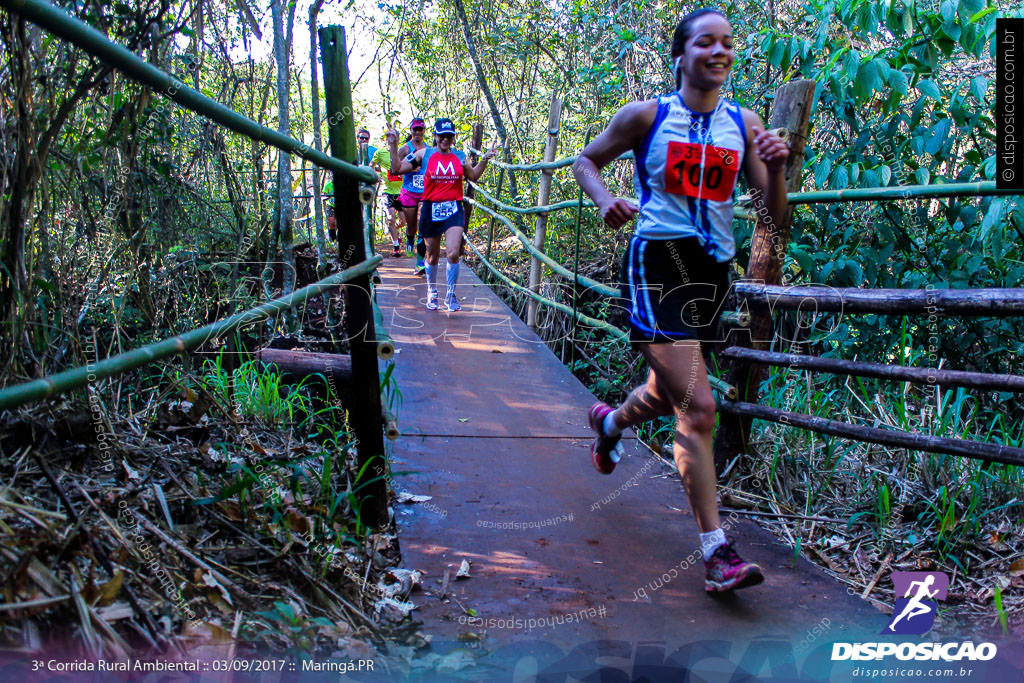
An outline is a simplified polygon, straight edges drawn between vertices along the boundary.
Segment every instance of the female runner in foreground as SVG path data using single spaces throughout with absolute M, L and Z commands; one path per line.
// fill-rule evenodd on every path
M 589 421 L 597 435 L 590 450 L 593 463 L 600 473 L 611 474 L 621 454 L 619 441 L 622 430 L 661 416 L 675 415 L 674 457 L 697 521 L 706 569 L 706 591 L 716 592 L 756 585 L 764 579 L 758 565 L 741 560 L 724 534 L 718 512 L 712 442 L 716 408 L 701 352 L 700 340 L 709 340 L 717 331 L 717 314 L 728 287 L 728 262 L 736 252 L 731 228 L 733 191 L 741 168 L 754 197 L 762 197 L 771 221 L 777 225 L 786 210 L 784 166 L 790 150 L 781 138 L 765 131 L 758 115 L 719 95 L 735 59 L 730 23 L 718 10 L 700 9 L 685 15 L 674 32 L 672 46 L 677 91 L 651 100 L 627 104 L 617 112 L 607 128 L 585 148 L 573 168 L 577 181 L 597 205 L 606 224 L 615 230 L 637 216 L 636 228 L 623 262 L 623 296 L 630 300 L 630 337 L 651 366 L 646 383 L 636 388 L 616 410 L 601 402 L 590 408 Z M 627 150 L 634 150 L 636 166 L 634 180 L 640 204 L 610 195 L 598 171 Z

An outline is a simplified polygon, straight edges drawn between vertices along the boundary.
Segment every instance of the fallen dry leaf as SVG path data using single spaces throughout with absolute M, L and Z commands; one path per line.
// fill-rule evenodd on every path
M 1018 558 L 1011 563 L 1009 569 L 1009 573 L 1011 577 L 1015 577 L 1024 576 L 1024 558 Z
M 467 559 L 463 559 L 459 568 L 455 576 L 456 579 L 465 578 L 470 578 L 470 563 Z
M 396 491 L 396 502 L 403 503 L 420 503 L 428 501 L 432 499 L 433 496 L 413 494 L 407 491 Z
M 117 570 L 112 578 L 100 586 L 99 592 L 100 592 L 98 605 L 103 606 L 113 603 L 121 591 L 124 576 L 122 570 Z

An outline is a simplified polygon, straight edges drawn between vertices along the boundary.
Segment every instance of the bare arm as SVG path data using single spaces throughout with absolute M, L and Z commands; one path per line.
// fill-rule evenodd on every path
M 773 232 L 784 218 L 787 206 L 785 175 L 784 170 L 789 154 L 788 145 L 778 136 L 765 130 L 762 120 L 757 114 L 744 108 L 742 112 L 748 135 L 748 144 L 745 156 L 743 172 L 752 191 L 755 214 L 764 206 L 767 210 L 767 214 L 758 220 Z
M 635 204 L 625 199 L 613 197 L 600 177 L 600 170 L 623 153 L 635 147 L 651 127 L 657 111 L 657 100 L 650 100 L 626 105 L 617 112 L 607 128 L 585 148 L 573 166 L 574 176 L 580 186 L 597 205 L 606 224 L 615 229 L 629 221 L 640 210 Z
M 387 132 L 386 137 L 388 144 L 390 156 L 390 165 L 389 172 L 394 175 L 403 175 L 408 173 L 416 168 L 411 162 L 406 161 L 404 157 L 408 156 L 409 145 L 405 144 L 398 150 L 397 145 L 398 133 L 392 129 Z
M 470 156 L 465 158 L 463 170 L 465 178 L 473 182 L 477 181 L 486 169 L 489 159 L 496 156 L 496 151 L 499 146 L 497 141 L 493 141 L 487 153 L 482 154 L 480 161 L 474 166 L 470 163 Z

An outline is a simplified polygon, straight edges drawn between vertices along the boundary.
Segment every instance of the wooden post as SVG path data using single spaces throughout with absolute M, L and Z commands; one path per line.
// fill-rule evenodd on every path
M 479 123 L 474 125 L 472 130 L 471 149 L 481 149 L 484 125 Z M 468 232 L 469 225 L 472 211 L 472 205 L 468 202 L 463 202 L 466 219 L 465 231 Z M 475 198 L 475 189 L 467 184 L 464 195 L 468 198 Z M 470 152 L 471 163 L 475 166 L 478 161 L 477 153 Z
M 548 163 L 554 160 L 557 147 L 562 104 L 562 99 L 556 95 L 553 96 L 549 113 L 548 135 L 545 147 L 543 160 Z M 537 206 L 548 204 L 553 174 L 552 170 L 544 170 L 541 176 L 538 193 Z M 544 250 L 546 238 L 546 229 L 547 213 L 542 213 L 537 216 L 535 224 L 534 246 L 540 251 Z M 540 294 L 541 272 L 541 262 L 535 256 L 531 261 L 531 267 L 529 279 L 529 289 L 536 293 Z M 531 298 L 528 304 L 527 323 L 530 328 L 536 330 L 537 301 Z
M 379 527 L 387 522 L 387 492 L 381 396 L 372 308 L 372 289 L 369 275 L 362 275 L 344 286 L 345 305 L 344 328 L 350 344 L 353 383 L 351 404 L 347 407 L 357 446 L 359 468 L 364 472 L 358 496 L 362 521 L 368 526 Z M 329 121 L 329 142 L 332 156 L 354 163 L 357 158 L 353 112 L 347 60 L 345 31 L 342 27 L 330 26 L 318 30 L 324 76 L 326 109 Z M 363 207 L 359 199 L 359 181 L 336 172 L 333 179 L 340 268 L 346 269 L 367 259 L 363 221 Z
M 804 158 L 805 139 L 809 128 L 811 110 L 816 82 L 807 78 L 789 82 L 776 90 L 769 128 L 785 128 L 789 133 L 790 154 L 785 171 L 787 193 L 799 191 Z M 778 284 L 787 250 L 794 207 L 789 205 L 780 224 L 772 226 L 757 221 L 752 238 L 750 262 L 744 279 L 769 284 Z M 714 448 L 716 471 L 722 472 L 727 464 L 739 453 L 748 447 L 751 422 L 750 416 L 721 412 Z M 756 403 L 760 384 L 764 377 L 766 369 L 763 365 L 730 365 L 725 381 L 739 391 L 738 401 Z M 757 349 L 767 349 L 773 337 L 773 323 L 769 310 L 751 310 L 748 340 L 742 339 L 742 333 L 735 330 L 737 345 L 750 345 Z M 754 214 L 764 203 L 764 197 L 754 197 Z
M 473 206 L 465 200 L 463 204 L 465 215 L 465 222 L 463 238 L 460 248 L 462 256 L 465 256 L 465 240 L 469 230 Z M 471 143 L 472 149 L 481 149 L 484 125 L 478 123 L 473 125 Z M 474 198 L 475 192 L 473 187 L 467 184 L 464 195 L 468 198 Z M 470 153 L 471 163 L 475 166 L 478 161 L 478 156 L 474 153 Z
M 493 242 L 494 234 L 495 217 L 492 215 L 489 221 L 487 242 L 485 256 L 488 261 L 491 259 L 491 254 Z M 502 185 L 505 175 L 505 169 L 501 168 L 499 174 L 496 189 L 494 196 L 496 200 L 500 200 Z

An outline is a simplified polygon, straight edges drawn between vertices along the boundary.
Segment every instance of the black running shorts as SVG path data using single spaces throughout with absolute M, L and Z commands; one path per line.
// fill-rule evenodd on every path
M 448 229 L 455 226 L 465 227 L 465 214 L 462 201 L 458 200 L 439 202 L 424 200 L 420 208 L 419 221 L 419 233 L 424 239 L 439 237 Z
M 729 286 L 728 263 L 720 263 L 706 253 L 696 237 L 665 240 L 649 239 L 633 236 L 623 259 L 621 292 L 630 309 L 629 324 L 631 341 L 663 343 L 689 339 L 708 341 L 719 338 L 718 318 Z

